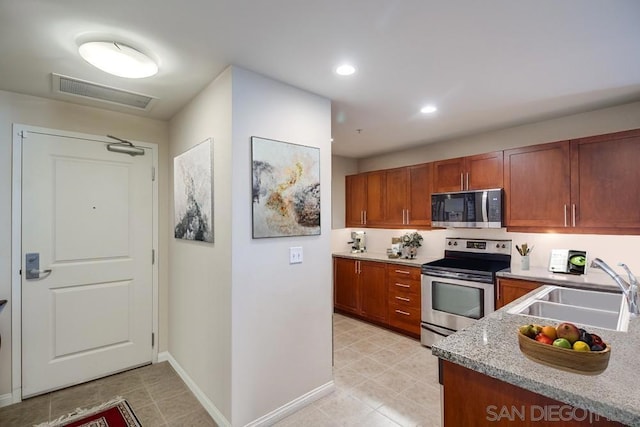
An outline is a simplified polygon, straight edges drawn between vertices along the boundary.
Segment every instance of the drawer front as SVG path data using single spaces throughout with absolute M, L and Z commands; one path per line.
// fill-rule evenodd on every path
M 413 334 L 420 334 L 420 308 L 412 308 L 397 304 L 390 304 L 389 311 L 389 324 L 394 327 L 404 330 Z
M 389 292 L 389 303 L 391 307 L 393 305 L 399 307 L 403 307 L 400 309 L 408 309 L 420 311 L 421 303 L 420 295 L 415 293 L 397 292 Z
M 390 295 L 396 295 L 407 294 L 420 295 L 421 283 L 419 280 L 410 280 L 399 278 L 389 278 L 388 283 L 389 291 Z
M 388 277 L 390 280 L 403 281 L 411 280 L 420 282 L 421 277 L 421 269 L 417 267 L 409 267 L 401 265 L 391 264 L 387 264 Z

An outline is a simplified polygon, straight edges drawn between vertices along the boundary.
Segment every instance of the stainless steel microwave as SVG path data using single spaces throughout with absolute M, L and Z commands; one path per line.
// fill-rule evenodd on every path
M 460 228 L 498 228 L 502 227 L 503 219 L 502 198 L 502 189 L 489 189 L 485 190 L 479 190 L 458 192 L 436 193 L 431 195 L 432 217 L 432 226 L 437 227 Z

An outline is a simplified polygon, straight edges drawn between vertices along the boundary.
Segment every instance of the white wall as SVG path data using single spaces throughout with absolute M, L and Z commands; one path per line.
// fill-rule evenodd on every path
M 231 182 L 232 187 L 233 279 L 232 295 L 233 305 L 232 321 L 233 371 L 232 385 L 233 425 L 244 425 L 331 381 L 332 377 L 332 292 L 330 243 L 331 227 L 331 117 L 329 100 L 239 68 L 233 68 L 233 152 Z M 321 236 L 252 239 L 251 200 L 251 165 L 250 136 L 257 136 L 320 148 L 321 182 Z M 304 263 L 292 265 L 288 263 L 290 246 L 303 246 Z
M 231 420 L 231 255 L 232 238 L 231 233 L 231 210 L 232 118 L 231 112 L 232 90 L 232 80 L 231 69 L 227 69 L 207 87 L 170 121 L 170 159 L 210 137 L 213 139 L 214 225 L 214 244 L 173 239 L 173 206 L 169 207 L 171 221 L 166 231 L 169 235 L 170 273 L 169 300 L 169 315 L 170 353 L 195 382 L 227 420 Z M 169 181 L 173 183 L 173 164 L 171 159 Z M 169 185 L 169 199 L 173 201 L 173 185 Z
M 11 194 L 12 124 L 16 123 L 98 135 L 112 134 L 127 139 L 156 143 L 159 145 L 159 221 L 160 225 L 158 261 L 159 267 L 160 312 L 159 347 L 161 351 L 166 349 L 168 337 L 167 332 L 167 239 L 166 235 L 168 198 L 165 190 L 168 182 L 167 171 L 168 126 L 166 122 L 62 102 L 4 91 L 0 91 L 0 299 L 11 299 Z M 0 351 L 0 396 L 11 392 L 11 304 L 0 311 L 0 333 L 2 337 L 2 347 Z

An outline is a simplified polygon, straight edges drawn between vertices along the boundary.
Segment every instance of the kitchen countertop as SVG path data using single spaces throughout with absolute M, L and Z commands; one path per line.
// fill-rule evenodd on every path
M 332 254 L 334 257 L 347 258 L 361 260 L 383 262 L 417 267 L 421 267 L 422 264 L 438 259 L 439 258 L 418 257 L 414 259 L 396 258 L 389 258 L 386 253 L 365 252 L 363 253 L 337 252 Z
M 520 352 L 517 337 L 518 327 L 524 324 L 541 323 L 539 318 L 506 313 L 509 309 L 528 297 L 524 296 L 499 310 L 433 345 L 432 353 L 440 358 L 536 393 L 582 408 L 627 425 L 640 426 L 640 393 L 637 392 L 639 384 L 637 374 L 637 353 L 640 346 L 640 318 L 630 319 L 628 332 L 618 332 L 599 328 L 589 327 L 589 332 L 599 334 L 611 347 L 611 354 L 608 368 L 601 374 L 593 376 L 572 373 L 545 366 L 528 359 Z
M 501 271 L 496 274 L 499 277 L 518 279 L 554 285 L 584 289 L 599 290 L 620 293 L 620 289 L 613 279 L 601 270 L 597 269 L 588 269 L 586 274 L 580 275 L 556 273 L 549 272 L 546 267 L 533 267 L 529 270 L 521 270 L 518 266 L 512 265 L 511 269 Z

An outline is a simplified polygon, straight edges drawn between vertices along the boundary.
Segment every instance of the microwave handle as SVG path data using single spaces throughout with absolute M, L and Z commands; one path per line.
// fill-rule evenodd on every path
M 483 222 L 486 223 L 488 222 L 488 193 L 487 191 L 483 191 L 482 196 L 482 214 Z

